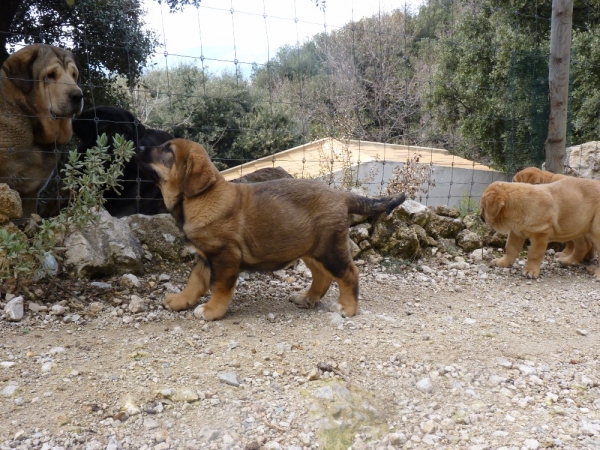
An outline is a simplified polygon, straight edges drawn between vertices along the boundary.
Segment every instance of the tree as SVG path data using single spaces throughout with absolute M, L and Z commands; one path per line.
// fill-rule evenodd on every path
M 77 0 L 72 7 L 64 0 L 5 0 L 0 15 L 0 65 L 5 60 L 18 43 L 45 43 L 68 48 L 75 53 L 86 92 L 86 102 L 114 104 L 106 88 L 108 81 L 118 74 L 125 76 L 129 83 L 139 77 L 148 57 L 152 52 L 156 42 L 153 33 L 143 30 L 143 11 L 140 0 Z

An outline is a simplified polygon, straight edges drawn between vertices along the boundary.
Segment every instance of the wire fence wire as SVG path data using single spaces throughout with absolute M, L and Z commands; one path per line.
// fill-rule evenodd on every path
M 550 16 L 544 16 L 536 3 L 533 15 L 503 9 L 502 1 L 492 7 L 456 1 L 426 2 L 422 7 L 446 16 L 437 25 L 440 29 L 427 35 L 415 25 L 423 13 L 403 3 L 395 10 L 377 12 L 373 17 L 354 21 L 332 27 L 327 8 L 322 9 L 322 22 L 306 21 L 299 14 L 299 0 L 274 3 L 263 0 L 261 7 L 251 11 L 245 2 L 230 0 L 229 4 L 204 2 L 184 8 L 184 14 L 194 14 L 198 29 L 169 29 L 164 22 L 169 8 L 163 3 L 161 36 L 150 63 L 138 78 L 132 64 L 123 75 L 104 67 L 104 83 L 93 82 L 92 71 L 81 70 L 80 83 L 85 95 L 86 112 L 75 123 L 76 137 L 69 143 L 31 149 L 7 141 L 11 136 L 1 136 L 10 175 L 0 180 L 14 186 L 21 180 L 37 176 L 45 187 L 38 197 L 38 210 L 45 215 L 55 214 L 64 202 L 60 174 L 67 152 L 77 146 L 82 153 L 102 132 L 123 134 L 137 145 L 156 145 L 172 136 L 190 138 L 203 144 L 226 178 L 232 180 L 266 167 L 281 167 L 295 177 L 320 179 L 339 189 L 360 189 L 370 195 L 382 195 L 399 170 L 417 155 L 418 165 L 428 168 L 417 181 L 416 199 L 427 205 L 475 203 L 485 187 L 495 180 L 510 180 L 515 172 L 530 165 L 542 165 L 548 124 L 548 48 L 545 39 L 518 42 L 506 58 L 507 49 L 491 42 L 472 44 L 462 39 L 469 8 L 489 8 L 489 16 L 505 13 L 528 23 L 537 36 L 550 28 Z M 159 192 L 132 161 L 124 176 L 125 193 L 107 192 L 109 211 L 117 215 L 163 212 Z M 502 81 L 474 83 L 472 78 L 458 86 L 457 81 L 440 78 L 438 62 L 446 58 L 448 64 L 482 64 L 495 57 L 508 67 Z M 97 49 L 119 53 L 129 64 L 134 37 L 123 42 L 94 42 L 86 37 L 86 18 L 98 13 L 93 2 L 81 3 L 83 22 L 75 25 L 86 42 L 76 53 L 90 67 Z M 53 173 L 47 178 L 18 169 L 14 160 L 24 160 L 23 151 L 52 154 Z M 11 35 L 10 54 L 32 41 L 70 48 L 74 44 L 68 32 L 58 42 L 44 35 Z M 225 32 L 218 54 L 205 37 L 215 24 L 232 32 L 229 38 Z M 461 103 L 469 96 L 476 98 L 471 104 L 489 101 L 488 97 L 504 98 L 503 106 L 491 105 L 470 115 L 469 107 Z M 178 53 L 169 47 L 170 36 L 184 32 L 189 36 L 191 51 Z M 281 48 L 272 44 L 282 29 L 296 38 Z M 586 155 L 577 151 L 569 161 L 571 167 L 581 167 Z M 446 53 L 427 52 L 444 40 Z M 303 40 L 305 27 L 315 32 L 313 38 Z M 434 100 L 445 108 L 424 108 Z M 462 129 L 453 122 L 459 114 L 462 118 Z M 583 64 L 575 53 L 571 65 Z M 16 113 L 27 120 L 36 114 Z M 250 60 L 250 54 L 260 54 L 260 60 Z M 588 15 L 597 11 L 588 3 Z M 5 111 L 8 97 L 2 92 Z M 475 135 L 472 130 L 490 129 Z M 485 21 L 470 25 L 485 27 Z

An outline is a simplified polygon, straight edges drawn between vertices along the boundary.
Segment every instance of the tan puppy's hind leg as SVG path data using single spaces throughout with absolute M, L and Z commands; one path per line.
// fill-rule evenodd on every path
M 325 294 L 329 288 L 334 278 L 324 268 L 321 264 L 310 258 L 303 258 L 304 262 L 311 272 L 312 276 L 312 282 L 310 288 L 306 291 L 298 294 L 294 294 L 290 299 L 293 303 L 302 308 L 313 308 Z
M 567 241 L 565 247 L 562 252 L 559 252 L 554 255 L 557 259 L 569 257 L 572 253 L 574 249 L 574 241 L 570 240 L 572 241 Z
M 197 304 L 201 296 L 205 294 L 209 287 L 210 279 L 210 270 L 205 260 L 201 259 L 194 268 L 183 291 L 175 294 L 167 294 L 163 302 L 164 305 L 176 311 L 184 310 L 191 308 Z
M 565 252 L 562 252 L 562 256 L 558 257 L 557 261 L 564 265 L 575 265 L 582 261 L 593 247 L 590 239 L 585 235 L 577 238 L 572 241 L 567 241 L 567 246 L 571 245 L 571 252 L 565 255 Z
M 508 267 L 512 266 L 522 249 L 526 239 L 515 235 L 513 232 L 509 232 L 505 251 L 505 255 L 503 257 L 494 259 L 491 263 L 499 267 Z
M 531 244 L 528 253 L 527 261 L 522 272 L 523 276 L 530 278 L 538 278 L 540 274 L 540 267 L 543 260 L 548 243 L 547 235 L 530 236 Z

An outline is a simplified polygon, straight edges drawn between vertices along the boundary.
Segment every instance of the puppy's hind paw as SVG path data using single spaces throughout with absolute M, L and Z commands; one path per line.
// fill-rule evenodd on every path
M 534 279 L 538 278 L 540 274 L 540 270 L 538 269 L 529 269 L 525 268 L 522 273 L 523 276 Z
M 179 311 L 189 309 L 195 305 L 199 300 L 191 301 L 185 297 L 180 293 L 176 294 L 167 294 L 163 301 L 163 305 L 175 311 Z
M 493 266 L 502 267 L 511 267 L 512 265 L 512 263 L 508 263 L 505 259 L 504 257 L 500 258 L 496 258 L 492 260 L 490 264 Z

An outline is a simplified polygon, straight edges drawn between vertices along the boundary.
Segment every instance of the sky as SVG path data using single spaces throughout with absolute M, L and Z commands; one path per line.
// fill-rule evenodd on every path
M 212 72 L 235 71 L 236 59 L 242 73 L 246 76 L 250 74 L 253 63 L 262 64 L 275 55 L 278 48 L 285 44 L 296 45 L 321 32 L 339 28 L 349 22 L 374 15 L 381 11 L 390 11 L 396 9 L 415 11 L 426 0 L 326 0 L 325 12 L 315 5 L 315 0 L 202 0 L 199 8 L 187 5 L 182 12 L 170 13 L 168 7 L 160 4 L 155 0 L 144 0 L 144 8 L 148 13 L 145 19 L 147 28 L 157 32 L 160 45 L 152 59 L 157 68 L 171 67 L 185 61 L 202 65 Z

